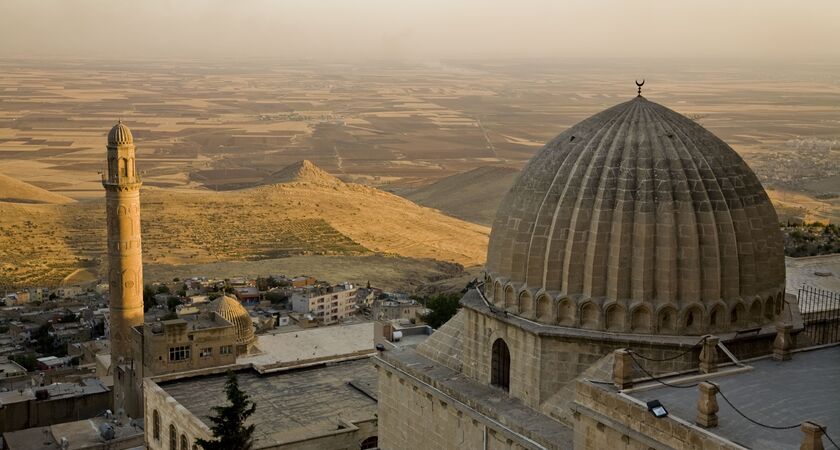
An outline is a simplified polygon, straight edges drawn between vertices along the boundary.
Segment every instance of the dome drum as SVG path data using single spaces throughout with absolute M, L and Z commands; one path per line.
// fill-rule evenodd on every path
M 784 299 L 784 286 L 768 290 L 761 295 L 757 295 L 748 301 L 739 298 L 728 301 L 718 300 L 705 303 L 692 302 L 681 305 L 665 302 L 654 303 L 637 300 L 613 300 L 603 297 L 597 298 L 546 291 L 542 289 L 535 290 L 524 287 L 518 289 L 512 284 L 488 276 L 483 291 L 489 302 L 511 314 L 546 325 L 562 326 L 612 332 L 636 334 L 701 335 L 711 332 L 734 332 L 743 329 L 773 325 L 781 313 Z

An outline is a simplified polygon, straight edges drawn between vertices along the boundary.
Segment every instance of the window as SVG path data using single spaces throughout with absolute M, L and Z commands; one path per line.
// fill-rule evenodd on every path
M 220 354 L 224 355 L 231 354 L 232 352 L 232 347 L 231 345 L 227 345 L 225 346 L 221 346 L 220 349 Z
M 160 415 L 158 411 L 154 409 L 153 414 L 153 437 L 154 439 L 159 441 L 160 439 Z
M 190 358 L 190 346 L 178 346 L 174 347 L 169 347 L 169 362 L 178 361 L 182 361 L 186 360 Z
M 376 436 L 371 436 L 362 441 L 360 445 L 360 450 L 365 450 L 374 449 L 378 448 L 378 437 Z
M 203 358 L 212 356 L 212 348 L 210 347 L 206 347 L 208 348 L 202 348 L 200 352 L 200 357 L 202 357 Z
M 493 344 L 492 348 L 491 371 L 491 384 L 498 386 L 508 392 L 510 383 L 510 355 L 508 347 L 502 338 L 498 338 Z
M 174 425 L 170 423 L 169 432 L 169 446 L 170 450 L 177 450 L 177 433 Z
M 182 434 L 180 438 L 180 446 L 181 450 L 189 450 L 188 441 L 186 435 Z

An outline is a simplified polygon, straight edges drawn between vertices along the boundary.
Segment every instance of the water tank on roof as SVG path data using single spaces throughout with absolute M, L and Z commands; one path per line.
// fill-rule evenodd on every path
M 393 342 L 399 342 L 403 336 L 403 335 L 402 331 L 394 331 L 392 335 L 392 338 Z

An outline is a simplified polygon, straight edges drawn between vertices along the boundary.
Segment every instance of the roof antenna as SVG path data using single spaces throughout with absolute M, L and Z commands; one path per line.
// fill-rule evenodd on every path
M 641 97 L 641 92 L 643 84 L 644 86 L 645 80 L 643 79 L 641 83 L 637 80 L 635 82 L 638 88 L 637 96 Z

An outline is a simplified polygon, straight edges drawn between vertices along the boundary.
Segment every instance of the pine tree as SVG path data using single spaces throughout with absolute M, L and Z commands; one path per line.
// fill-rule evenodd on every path
M 244 426 L 248 418 L 254 413 L 256 406 L 250 399 L 248 395 L 239 388 L 238 381 L 236 374 L 229 371 L 227 380 L 225 384 L 225 391 L 229 405 L 212 407 L 216 415 L 209 418 L 213 424 L 211 428 L 215 439 L 211 440 L 197 439 L 196 443 L 205 450 L 248 450 L 252 449 L 254 425 Z

